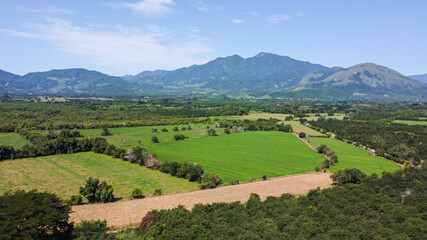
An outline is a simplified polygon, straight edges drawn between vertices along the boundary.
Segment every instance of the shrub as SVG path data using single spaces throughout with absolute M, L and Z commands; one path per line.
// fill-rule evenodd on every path
M 157 136 L 152 136 L 151 140 L 153 144 L 154 143 L 159 143 L 159 140 Z
M 215 130 L 213 129 L 209 129 L 208 131 L 208 135 L 211 136 L 217 136 L 217 134 Z
M 347 168 L 343 170 L 341 169 L 339 170 L 331 176 L 331 178 L 334 182 L 335 184 L 342 185 L 350 183 L 355 184 L 359 184 L 363 182 L 367 177 L 367 175 L 362 172 L 358 169 L 354 168 L 348 169 L 350 168 Z
M 106 220 L 100 221 L 102 220 L 92 220 L 88 221 L 84 220 L 77 225 L 76 225 L 74 229 L 73 234 L 74 239 L 82 240 L 99 239 L 116 239 L 111 234 L 110 237 L 107 233 L 108 227 L 107 229 L 107 224 Z
M 200 186 L 199 184 L 200 189 L 205 189 L 214 188 L 220 185 L 221 184 L 221 180 L 217 175 L 213 174 L 206 174 L 206 175 L 202 177 L 201 182 Z
M 162 195 L 162 190 L 160 189 L 155 189 L 154 194 L 154 196 L 158 196 Z
M 162 128 L 161 131 L 164 132 L 168 132 L 168 129 L 166 128 Z
M 111 136 L 112 134 L 107 128 L 103 128 L 103 133 L 102 131 L 101 136 Z
M 188 138 L 190 137 L 185 136 L 182 134 L 175 134 L 173 138 L 174 138 L 175 141 L 183 140 Z
M 184 125 L 181 129 L 181 131 L 186 131 L 187 129 Z
M 267 176 L 265 175 L 263 175 L 262 178 L 262 180 L 265 180 L 263 181 L 267 180 Z
M 83 200 L 81 195 L 73 195 L 65 201 L 67 202 L 67 203 L 71 205 L 79 205 L 81 204 Z
M 21 190 L 14 192 L 7 192 L 2 196 L 0 196 L 0 239 L 70 239 L 72 231 L 72 224 L 68 222 L 69 217 L 70 207 L 54 194 L 45 192 L 38 192 L 34 190 L 27 192 Z
M 143 192 L 141 188 L 135 188 L 133 189 L 131 194 L 132 198 L 137 199 L 146 197 L 143 194 Z
M 99 179 L 95 178 L 89 177 L 84 187 L 80 187 L 80 191 L 79 189 L 80 194 L 87 198 L 90 203 L 99 202 L 110 202 L 114 201 L 113 186 L 106 183 L 106 181 L 99 183 Z
M 140 225 L 138 229 L 139 234 L 142 236 L 146 234 L 152 226 L 156 224 L 160 219 L 161 215 L 159 211 L 155 210 L 154 210 L 150 212 L 146 214 L 146 215 L 142 220 Z
M 224 131 L 225 134 L 230 134 L 231 133 L 229 128 L 225 128 Z
M 175 131 L 179 131 L 178 127 L 175 126 L 172 130 Z
M 305 138 L 306 137 L 306 133 L 304 132 L 300 132 L 299 135 L 300 138 Z
M 152 128 L 152 132 L 155 133 L 159 132 L 158 131 L 158 129 L 156 128 Z

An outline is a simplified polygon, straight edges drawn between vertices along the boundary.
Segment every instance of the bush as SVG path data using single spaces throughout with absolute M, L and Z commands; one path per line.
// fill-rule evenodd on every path
M 72 231 L 72 224 L 68 222 L 69 217 L 70 207 L 54 194 L 45 192 L 38 192 L 34 190 L 27 192 L 21 190 L 14 192 L 7 192 L 2 196 L 0 196 L 0 239 L 70 239 Z
M 186 131 L 187 129 L 184 125 L 181 129 L 181 131 Z
M 331 178 L 334 182 L 334 183 L 338 185 L 342 185 L 350 183 L 354 184 L 358 184 L 362 183 L 366 178 L 367 180 L 367 175 L 362 172 L 358 169 L 354 168 L 348 169 L 350 168 L 347 168 L 343 170 L 341 169 L 339 170 L 331 176 Z
M 138 188 L 135 188 L 133 189 L 131 194 L 132 198 L 137 199 L 144 198 L 145 196 L 144 197 L 142 189 Z
M 299 135 L 300 138 L 305 138 L 306 137 L 306 133 L 304 132 L 300 132 Z
M 200 186 L 199 184 L 200 189 L 210 189 L 215 188 L 221 184 L 221 180 L 217 175 L 211 174 L 206 174 L 206 175 L 202 177 L 201 182 Z
M 175 141 L 183 140 L 188 138 L 190 137 L 185 136 L 182 134 L 175 134 L 173 138 L 174 138 Z
M 162 128 L 161 131 L 164 132 L 168 132 L 168 129 L 166 128 Z
M 87 198 L 90 203 L 99 202 L 103 202 L 105 203 L 114 201 L 113 186 L 106 183 L 106 181 L 99 183 L 99 179 L 95 178 L 89 177 L 84 187 L 80 187 L 80 191 L 79 189 L 80 194 Z
M 107 128 L 103 128 L 103 133 L 102 131 L 101 136 L 111 136 L 112 134 Z
M 231 133 L 229 128 L 225 128 L 224 131 L 225 134 L 230 134 Z
M 112 235 L 107 234 L 108 229 L 106 220 L 100 221 L 102 220 L 92 220 L 88 221 L 84 220 L 77 225 L 76 224 L 73 234 L 74 239 L 83 240 L 101 239 L 105 240 L 110 239 L 114 239 L 116 238 Z
M 217 134 L 215 130 L 213 129 L 209 129 L 208 131 L 208 135 L 211 136 L 217 136 Z
M 175 131 L 179 131 L 178 127 L 175 126 L 172 130 Z
M 160 189 L 155 189 L 154 194 L 154 196 L 158 196 L 162 195 L 162 190 Z
M 151 140 L 153 144 L 154 143 L 159 143 L 159 140 L 157 136 L 152 136 Z
M 263 181 L 267 180 L 267 176 L 265 175 L 263 175 L 262 178 L 262 180 L 265 180 Z
M 82 204 L 83 200 L 81 195 L 73 195 L 65 201 L 67 202 L 67 203 L 71 205 L 78 205 Z

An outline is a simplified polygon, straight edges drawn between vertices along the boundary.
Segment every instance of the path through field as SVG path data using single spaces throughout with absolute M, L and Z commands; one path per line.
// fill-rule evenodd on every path
M 71 221 L 76 223 L 85 220 L 106 219 L 108 226 L 115 227 L 137 225 L 148 212 L 154 209 L 171 209 L 183 204 L 189 210 L 196 204 L 201 203 L 205 204 L 219 202 L 224 202 L 228 203 L 238 201 L 243 202 L 247 201 L 251 193 L 258 193 L 263 200 L 268 196 L 279 196 L 284 193 L 301 194 L 307 193 L 310 189 L 331 187 L 332 181 L 330 178 L 330 173 L 308 173 L 303 174 L 274 178 L 268 180 L 222 187 L 216 189 L 204 190 L 145 198 L 145 199 L 121 201 L 113 203 L 103 204 L 91 204 L 76 206 L 72 207 Z

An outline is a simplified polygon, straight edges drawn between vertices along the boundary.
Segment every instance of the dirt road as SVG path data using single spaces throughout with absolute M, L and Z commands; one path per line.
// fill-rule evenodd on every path
M 183 204 L 189 210 L 196 204 L 200 203 L 204 204 L 218 202 L 224 202 L 228 203 L 238 201 L 243 202 L 247 201 L 251 193 L 258 193 L 263 200 L 268 196 L 279 196 L 284 193 L 303 194 L 318 187 L 323 188 L 330 187 L 332 183 L 330 177 L 330 173 L 308 173 L 275 178 L 269 180 L 222 187 L 214 189 L 174 194 L 135 200 L 127 200 L 104 204 L 91 204 L 74 206 L 70 215 L 71 221 L 76 223 L 85 220 L 107 219 L 107 224 L 111 227 L 116 227 L 132 225 L 137 225 L 148 212 L 154 209 L 171 209 Z

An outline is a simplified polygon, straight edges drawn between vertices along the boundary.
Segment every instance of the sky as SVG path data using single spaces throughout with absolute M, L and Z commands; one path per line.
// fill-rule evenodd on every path
M 427 1 L 421 0 L 287 0 L 93 0 L 0 0 L 0 69 L 22 75 L 31 72 L 70 68 L 84 68 L 118 76 L 138 73 L 142 71 L 161 69 L 170 70 L 195 64 L 202 64 L 219 57 L 224 57 L 236 54 L 246 58 L 261 52 L 269 52 L 331 67 L 335 66 L 346 67 L 365 62 L 371 62 L 392 68 L 406 75 L 427 73 Z

